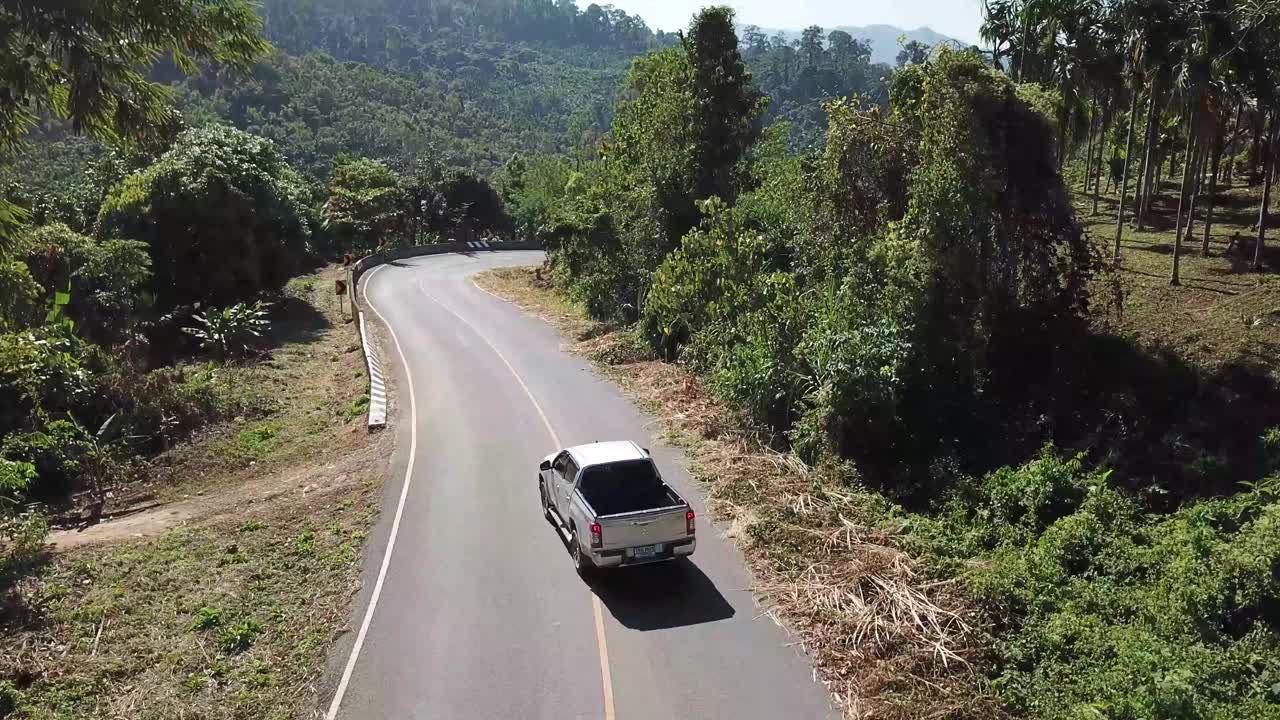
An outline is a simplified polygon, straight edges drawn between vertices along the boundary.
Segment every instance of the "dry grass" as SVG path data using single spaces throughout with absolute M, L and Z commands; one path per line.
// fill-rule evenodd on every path
M 269 350 L 254 363 L 220 370 L 220 380 L 263 399 L 260 413 L 218 424 L 154 462 L 149 482 L 117 492 L 108 512 L 126 512 L 122 519 L 54 534 L 63 551 L 47 556 L 19 577 L 0 577 L 0 718 L 292 718 L 314 708 L 315 685 L 332 642 L 346 622 L 366 535 L 377 511 L 390 434 L 369 435 L 361 415 L 352 411 L 367 387 L 354 329 L 343 321 L 327 290 L 340 269 L 328 268 L 292 281 L 274 324 Z
M 698 378 L 683 367 L 650 359 L 631 333 L 592 322 L 527 268 L 494 270 L 476 278 L 482 287 L 559 326 L 572 343 L 570 349 L 594 359 L 601 370 L 655 417 L 669 440 L 686 448 L 695 478 L 706 487 L 708 505 L 742 549 L 757 579 L 755 591 L 771 616 L 794 631 L 815 661 L 822 678 L 851 718 L 993 718 L 1002 713 L 984 687 L 981 669 L 987 645 L 972 619 L 970 606 L 957 584 L 931 580 L 917 562 L 901 550 L 886 504 L 874 496 L 847 490 L 790 456 L 768 450 L 742 429 L 730 411 L 703 391 Z

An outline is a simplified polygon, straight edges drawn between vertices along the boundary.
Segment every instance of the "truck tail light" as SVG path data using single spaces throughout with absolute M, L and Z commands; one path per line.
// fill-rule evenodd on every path
M 686 512 L 687 530 L 687 535 L 692 536 L 695 534 L 695 512 L 691 509 Z
M 590 541 L 592 549 L 599 549 L 603 547 L 602 534 L 602 530 L 601 525 L 597 523 L 593 523 L 590 527 L 591 540 Z

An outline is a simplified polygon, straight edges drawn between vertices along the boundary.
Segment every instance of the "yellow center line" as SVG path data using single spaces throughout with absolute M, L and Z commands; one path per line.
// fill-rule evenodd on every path
M 478 337 L 483 341 L 504 364 L 520 386 L 535 408 L 556 448 L 562 448 L 559 438 L 542 407 L 516 370 L 499 349 L 475 326 L 448 306 L 427 292 L 420 279 L 417 284 L 419 290 L 426 298 L 440 307 L 464 324 Z M 601 670 L 605 720 L 615 720 L 614 700 L 609 660 L 605 635 L 602 607 L 598 596 L 592 591 L 591 596 L 596 636 Z

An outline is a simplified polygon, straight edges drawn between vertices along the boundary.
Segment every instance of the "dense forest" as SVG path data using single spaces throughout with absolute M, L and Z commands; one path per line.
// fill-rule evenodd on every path
M 1274 717 L 1280 707 L 1280 418 L 1272 356 L 1210 370 L 1111 330 L 1109 313 L 1125 306 L 1117 275 L 1133 259 L 1123 240 L 1148 229 L 1168 236 L 1167 282 L 1178 287 L 1188 251 L 1247 254 L 1240 268 L 1268 283 L 1277 264 L 1266 243 L 1280 137 L 1280 10 L 1274 2 L 1119 0 L 1073 3 L 992 0 L 984 4 L 984 50 L 904 44 L 893 67 L 875 63 L 866 41 L 811 26 L 795 41 L 737 25 L 729 8 L 704 8 L 680 34 L 653 33 L 637 16 L 567 0 L 289 0 L 162 3 L 148 13 L 114 0 L 97 9 L 0 4 L 0 284 L 0 540 L 6 568 L 38 549 L 48 523 L 39 503 L 138 480 L 149 457 L 211 420 L 241 411 L 213 382 L 214 366 L 242 357 L 290 276 L 335 254 L 496 235 L 542 240 L 554 287 L 598 320 L 627 330 L 642 353 L 693 369 L 761 443 L 812 470 L 814 493 L 858 493 L 865 512 L 929 567 L 924 582 L 960 587 L 983 624 L 985 648 L 967 674 L 908 676 L 871 702 L 901 715 L 1147 718 Z M 1213 229 L 1220 203 L 1244 199 L 1256 224 L 1225 248 Z M 1083 224 L 1103 207 L 1116 213 L 1103 238 Z

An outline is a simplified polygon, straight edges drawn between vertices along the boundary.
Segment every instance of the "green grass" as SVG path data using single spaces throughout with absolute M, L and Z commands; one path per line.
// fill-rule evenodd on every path
M 1198 212 L 1194 242 L 1181 245 L 1180 286 L 1171 288 L 1174 211 L 1178 191 L 1168 182 L 1154 202 L 1146 230 L 1136 231 L 1128 214 L 1121 240 L 1122 262 L 1113 274 L 1101 275 L 1095 288 L 1094 313 L 1101 323 L 1109 324 L 1147 347 L 1164 348 L 1201 367 L 1213 370 L 1237 363 L 1258 368 L 1275 377 L 1280 363 L 1280 278 L 1271 264 L 1264 273 L 1248 272 L 1261 189 L 1237 186 L 1224 191 L 1217 202 L 1209 257 L 1202 257 L 1202 211 Z M 1077 217 L 1107 258 L 1112 256 L 1116 226 L 1115 193 L 1102 197 L 1098 215 L 1092 215 L 1092 196 L 1076 196 Z M 1225 254 L 1233 233 L 1245 240 L 1245 253 Z M 1272 227 L 1268 247 L 1280 248 L 1280 227 Z M 1108 297 L 1115 288 L 1123 291 L 1123 304 L 1110 306 Z
M 342 416 L 345 422 L 349 422 L 363 415 L 368 412 L 370 401 L 368 394 L 361 394 L 352 400 L 351 404 L 343 411 Z
M 266 421 L 244 430 L 236 434 L 232 448 L 236 459 L 241 460 L 259 460 L 268 456 L 275 447 L 280 430 L 280 423 L 272 421 Z
M 131 539 L 54 554 L 16 574 L 0 575 L 0 717 L 44 719 L 295 719 L 314 706 L 313 689 L 335 635 L 346 623 L 361 552 L 378 506 L 380 473 L 355 455 L 372 450 L 369 434 L 342 421 L 352 402 L 365 388 L 361 354 L 347 351 L 354 337 L 326 296 L 312 292 L 307 299 L 279 302 L 266 355 L 251 363 L 190 368 L 191 391 L 226 398 L 227 418 L 154 460 L 146 491 L 163 503 L 199 493 L 212 512 L 235 511 L 148 539 Z M 332 269 L 291 282 L 291 290 L 322 286 L 338 272 Z M 283 491 L 246 503 L 257 482 Z M 294 478 L 300 474 L 312 485 L 300 491 Z
M 0 670 L 0 710 L 8 703 L 15 718 L 173 718 L 178 707 L 185 718 L 296 718 L 308 704 L 304 688 L 315 681 L 331 639 L 346 620 L 348 591 L 358 572 L 358 553 L 377 510 L 373 483 L 365 483 L 356 500 L 334 496 L 284 510 L 271 519 L 179 530 L 151 540 L 63 555 L 20 582 L 5 597 L 0 633 L 5 637 Z M 314 516 L 329 518 L 326 532 L 296 529 Z

